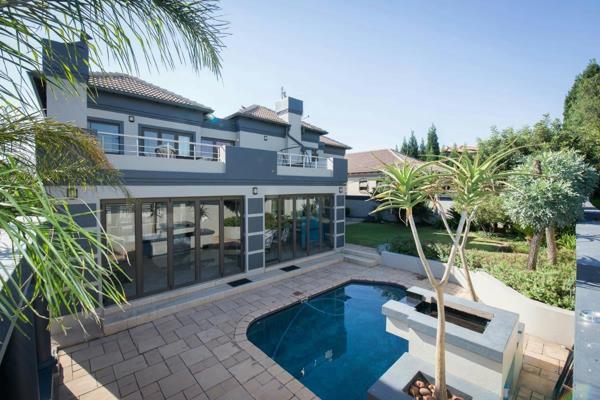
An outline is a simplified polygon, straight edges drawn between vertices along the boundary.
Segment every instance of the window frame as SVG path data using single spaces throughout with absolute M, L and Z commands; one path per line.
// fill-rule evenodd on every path
M 119 130 L 118 136 L 119 142 L 119 150 L 115 152 L 116 151 L 107 151 L 100 145 L 105 154 L 111 154 L 124 155 L 124 122 L 119 120 L 114 120 L 102 118 L 93 117 L 89 117 L 87 120 L 87 128 L 89 132 L 92 132 L 98 141 L 98 132 L 102 132 L 91 128 L 91 124 L 98 123 L 110 125 L 114 125 L 118 126 Z

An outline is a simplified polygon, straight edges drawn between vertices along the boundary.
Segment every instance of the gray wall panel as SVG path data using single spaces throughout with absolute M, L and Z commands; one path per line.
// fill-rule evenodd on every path
M 249 217 L 248 220 L 248 233 L 261 232 L 263 231 L 263 217 L 261 216 L 258 216 L 254 217 Z
M 338 222 L 336 223 L 337 227 L 337 232 L 338 234 L 345 233 L 345 222 L 341 221 L 343 222 Z
M 263 212 L 263 205 L 264 203 L 263 198 L 248 198 L 248 209 L 247 214 L 262 214 Z
M 344 220 L 345 216 L 345 209 L 343 208 L 338 208 L 340 209 L 336 209 L 336 220 Z
M 336 198 L 337 204 L 335 205 L 340 206 L 345 206 L 345 196 L 343 195 L 337 195 Z
M 204 120 L 204 114 L 201 110 L 162 103 L 141 98 L 129 97 L 119 94 L 101 91 L 97 91 L 95 98 L 88 97 L 88 107 L 91 108 L 117 112 L 132 115 L 142 116 L 177 122 L 180 122 L 200 126 Z M 205 112 L 210 112 L 208 108 Z
M 345 236 L 343 235 L 339 236 L 336 236 L 336 243 L 338 248 L 343 247 L 344 247 L 345 243 Z
M 264 267 L 263 266 L 263 255 L 264 253 L 260 252 L 262 253 L 258 253 L 250 254 L 248 257 L 248 270 L 252 270 Z
M 158 185 L 162 186 L 177 185 L 287 185 L 295 186 L 310 185 L 345 185 L 347 181 L 347 160 L 337 158 L 333 159 L 333 177 L 314 177 L 277 175 L 277 153 L 273 151 L 236 147 L 227 147 L 226 154 L 226 168 L 225 173 L 203 173 L 168 171 L 121 170 L 124 182 L 128 185 Z
M 250 252 L 260 250 L 262 250 L 264 241 L 262 233 L 257 235 L 252 235 L 247 237 L 248 245 L 248 251 Z
M 95 227 L 100 224 L 96 216 L 96 204 L 72 204 L 68 205 L 68 209 L 74 220 L 79 226 L 87 228 Z

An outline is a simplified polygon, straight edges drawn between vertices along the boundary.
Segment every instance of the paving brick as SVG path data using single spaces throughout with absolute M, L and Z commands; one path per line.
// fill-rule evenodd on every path
M 166 359 L 186 351 L 188 348 L 187 344 L 182 340 L 178 340 L 174 342 L 160 347 L 158 349 L 163 358 Z
M 182 360 L 186 366 L 190 366 L 198 363 L 212 357 L 212 353 L 208 349 L 208 348 L 204 346 L 200 346 L 193 349 L 189 350 L 182 354 L 180 356 Z
M 258 363 L 250 359 L 248 359 L 228 369 L 236 379 L 242 383 L 246 382 L 252 378 L 260 374 L 266 370 Z
M 116 364 L 123 361 L 123 357 L 120 351 L 114 351 L 116 352 L 109 353 L 90 359 L 91 370 L 94 371 Z
M 156 382 L 165 377 L 171 374 L 170 370 L 164 362 L 162 363 L 156 364 L 140 371 L 135 374 L 137 381 L 139 386 L 143 388 L 147 385 L 151 383 Z
M 201 386 L 203 390 L 207 390 L 231 377 L 231 375 L 221 364 L 217 364 L 200 372 L 194 375 L 196 379 Z
M 186 369 L 176 373 L 164 378 L 159 381 L 159 385 L 165 397 L 169 397 L 186 389 L 196 384 L 196 381 L 190 372 Z
M 114 371 L 117 378 L 130 374 L 132 374 L 138 371 L 147 367 L 146 359 L 141 355 L 124 361 L 113 366 Z
M 216 356 L 218 360 L 222 361 L 231 356 L 232 356 L 239 351 L 239 349 L 236 345 L 229 341 L 227 341 L 227 342 L 217 347 L 212 349 L 212 353 Z

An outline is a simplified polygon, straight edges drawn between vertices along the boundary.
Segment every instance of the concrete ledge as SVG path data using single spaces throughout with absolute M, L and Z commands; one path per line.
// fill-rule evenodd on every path
M 382 260 L 382 264 L 387 267 L 396 268 L 420 275 L 425 276 L 425 272 L 419 258 L 412 256 L 393 252 L 383 251 L 381 254 Z M 435 277 L 439 279 L 442 277 L 445 269 L 445 264 L 436 260 L 429 260 L 430 266 Z M 460 283 L 454 275 L 451 275 L 449 279 L 449 283 L 460 284 Z
M 399 360 L 390 367 L 368 391 L 368 400 L 413 400 L 413 397 L 405 393 L 404 390 L 412 380 L 418 372 L 434 377 L 434 366 L 407 353 L 405 353 Z M 498 395 L 481 388 L 450 374 L 446 374 L 447 385 L 464 393 L 477 400 L 499 400 Z
M 484 332 L 480 333 L 471 330 L 448 322 L 446 328 L 446 342 L 499 363 L 502 363 L 505 351 L 516 330 L 519 319 L 517 314 L 465 299 L 449 295 L 445 295 L 446 306 L 488 318 L 491 316 L 490 321 Z M 406 321 L 409 328 L 432 337 L 436 337 L 437 319 L 419 312 L 411 305 L 396 301 L 389 301 L 383 305 L 382 312 L 387 317 L 395 320 Z M 406 291 L 423 296 L 424 301 L 432 300 L 433 292 L 422 288 L 412 287 Z

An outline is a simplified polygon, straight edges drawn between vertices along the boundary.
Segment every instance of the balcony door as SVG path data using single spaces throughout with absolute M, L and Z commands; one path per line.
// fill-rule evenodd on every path
M 193 158 L 193 147 L 192 143 L 194 134 L 190 132 L 179 132 L 156 128 L 143 127 L 141 131 L 141 137 L 139 141 L 139 151 L 140 155 L 148 157 L 181 158 Z

